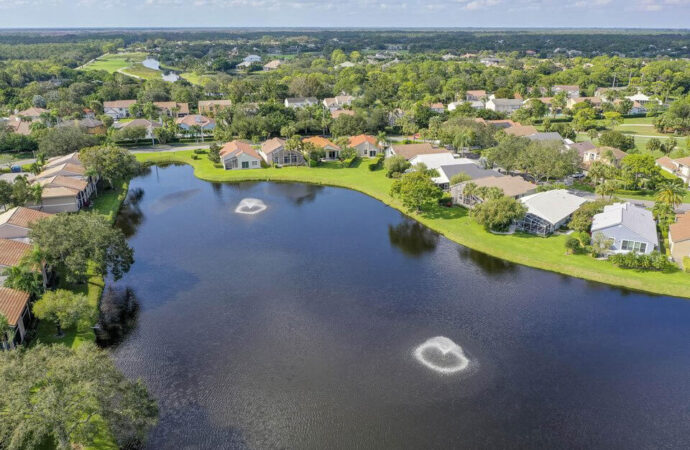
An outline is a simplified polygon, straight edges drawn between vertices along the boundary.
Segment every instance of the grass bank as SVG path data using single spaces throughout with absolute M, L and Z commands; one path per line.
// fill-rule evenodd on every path
M 295 167 L 229 171 L 217 168 L 202 154 L 199 159 L 193 159 L 193 151 L 141 153 L 135 155 L 139 161 L 150 163 L 184 163 L 193 166 L 195 175 L 200 179 L 217 182 L 264 181 L 281 181 L 302 182 L 343 187 L 359 191 L 379 200 L 385 204 L 404 212 L 414 219 L 458 243 L 482 252 L 511 262 L 598 282 L 651 293 L 690 298 L 690 275 L 680 272 L 666 274 L 626 270 L 620 269 L 605 261 L 598 261 L 586 255 L 565 255 L 565 235 L 542 238 L 526 234 L 517 234 L 508 236 L 496 235 L 487 232 L 470 218 L 465 209 L 437 207 L 423 214 L 408 213 L 398 200 L 390 196 L 389 192 L 392 180 L 385 177 L 383 171 L 370 171 L 366 161 L 353 168 L 342 168 L 336 163 L 330 163 L 318 168 Z

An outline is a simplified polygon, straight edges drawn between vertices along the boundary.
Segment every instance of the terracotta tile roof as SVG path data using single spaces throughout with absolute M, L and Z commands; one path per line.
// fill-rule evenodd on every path
M 355 116 L 355 112 L 351 110 L 347 110 L 339 109 L 341 110 L 336 110 L 331 112 L 331 118 L 336 119 L 343 115 L 351 116 Z
M 465 95 L 469 95 L 475 97 L 482 98 L 480 97 L 485 97 L 487 93 L 486 92 L 485 90 L 467 90 Z
M 188 115 L 184 117 L 177 118 L 176 121 L 177 124 L 184 124 L 188 126 L 195 126 L 197 125 L 203 127 L 213 124 L 215 124 L 215 120 L 209 118 L 199 114 L 194 115 Z
M 19 117 L 15 116 L 10 116 L 6 124 L 14 133 L 24 135 L 30 135 L 31 131 L 31 122 L 26 121 L 22 121 Z
M 319 136 L 314 136 L 312 137 L 303 139 L 303 142 L 310 142 L 315 146 L 319 148 L 331 147 L 337 149 L 341 149 L 331 141 L 323 137 Z
M 503 131 L 507 134 L 520 137 L 529 136 L 537 133 L 538 131 L 536 128 L 530 125 L 515 125 L 517 126 L 512 126 L 504 129 Z
M 525 181 L 522 177 L 509 176 L 493 177 L 489 177 L 473 180 L 476 185 L 482 187 L 496 187 L 501 188 L 506 196 L 513 197 L 526 194 L 536 190 L 538 185 Z
M 105 101 L 103 104 L 104 108 L 129 108 L 129 107 L 137 102 L 136 100 L 117 100 L 113 101 Z
M 224 147 L 220 150 L 220 154 L 222 157 L 228 155 L 237 156 L 243 153 L 258 159 L 262 159 L 259 155 L 253 148 L 250 143 L 243 141 L 238 140 L 234 140 L 224 145 Z
M 23 207 L 15 207 L 1 214 L 0 215 L 0 224 L 8 224 L 24 228 L 28 228 L 30 224 L 42 219 L 53 216 L 50 214 Z
M 50 198 L 73 197 L 77 197 L 79 193 L 79 189 L 72 189 L 72 188 L 57 186 L 59 187 L 47 187 L 43 189 L 42 194 L 42 198 L 46 199 Z
M 376 137 L 370 135 L 363 134 L 355 136 L 351 136 L 349 139 L 349 147 L 355 147 L 367 142 L 375 146 L 378 142 Z
M 669 230 L 669 238 L 672 240 L 670 241 L 675 243 L 687 240 L 690 240 L 690 212 L 685 212 L 685 213 L 678 215 L 676 222 L 670 225 Z
M 0 239 L 0 266 L 14 266 L 18 265 L 22 258 L 31 251 L 32 247 L 30 244 L 7 239 Z
M 53 177 L 58 175 L 62 172 L 70 173 L 79 176 L 84 176 L 87 170 L 81 165 L 70 163 L 66 163 L 64 164 L 60 164 L 49 168 L 34 176 L 28 180 L 32 182 L 36 180 L 48 178 Z
M 409 160 L 415 156 L 426 154 L 449 153 L 449 151 L 443 148 L 434 148 L 431 144 L 427 143 L 420 144 L 412 144 L 392 145 L 392 149 L 396 155 L 400 155 L 404 157 Z
M 279 60 L 272 60 L 264 65 L 263 67 L 265 68 L 272 69 L 277 69 L 283 63 Z
M 34 107 L 31 107 L 27 109 L 17 113 L 18 116 L 35 117 L 36 117 L 40 116 L 43 112 L 44 113 L 49 111 L 46 109 Z
M 597 153 L 600 157 L 604 155 L 606 152 L 610 150 L 613 154 L 615 159 L 619 161 L 624 158 L 627 154 L 627 153 L 617 148 L 604 146 L 602 147 L 598 147 L 593 150 L 589 151 Z
M 658 165 L 671 171 L 675 171 L 678 167 L 673 159 L 672 159 L 667 156 L 664 156 L 656 160 L 656 162 Z
M 27 293 L 4 287 L 0 287 L 0 313 L 6 317 L 10 326 L 16 326 L 19 319 L 22 313 L 27 306 L 29 301 L 29 294 Z
M 85 179 L 78 178 L 74 177 L 58 176 L 53 176 L 55 177 L 45 178 L 40 180 L 39 183 L 45 188 L 63 187 L 67 188 L 74 189 L 81 191 L 85 190 L 88 185 Z
M 229 107 L 233 104 L 231 100 L 203 100 L 198 102 L 198 106 L 200 110 L 204 108 L 212 109 L 220 107 Z
M 683 158 L 675 159 L 675 162 L 681 165 L 690 167 L 690 157 L 685 157 Z
M 282 139 L 278 138 L 272 138 L 262 143 L 261 149 L 265 154 L 269 154 L 284 146 L 286 141 Z

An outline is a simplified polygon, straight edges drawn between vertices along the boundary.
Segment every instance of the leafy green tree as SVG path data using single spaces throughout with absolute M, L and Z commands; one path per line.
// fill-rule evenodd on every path
M 595 193 L 603 198 L 608 197 L 609 201 L 613 197 L 619 188 L 619 184 L 617 180 L 608 180 L 596 186 Z
M 600 232 L 593 233 L 591 244 L 592 256 L 598 257 L 606 253 L 612 246 L 614 242 L 613 239 L 607 238 L 604 234 Z
M 0 429 L 0 447 L 12 450 L 32 448 L 56 448 L 60 450 L 70 450 L 74 448 L 97 447 L 102 423 L 111 432 L 120 448 L 139 448 L 144 443 L 148 429 L 156 424 L 158 412 L 156 404 L 141 381 L 130 381 L 118 371 L 109 355 L 90 343 L 84 343 L 75 349 L 62 345 L 47 346 L 40 344 L 29 349 L 18 351 L 0 352 L 0 408 L 3 413 L 3 425 Z
M 419 212 L 436 204 L 442 195 L 442 191 L 436 186 L 429 175 L 424 171 L 414 171 L 405 174 L 400 178 L 395 180 L 391 188 L 391 195 L 399 197 L 403 205 L 410 210 Z
M 38 147 L 40 152 L 49 157 L 63 155 L 79 151 L 83 148 L 93 146 L 98 143 L 98 138 L 92 135 L 87 134 L 78 127 L 66 126 L 64 127 L 58 127 L 50 128 L 43 134 L 38 143 Z
M 12 184 L 4 180 L 0 180 L 0 205 L 2 205 L 3 209 L 7 209 L 7 205 L 11 203 L 12 199 Z
M 474 206 L 470 213 L 473 218 L 481 225 L 490 230 L 502 232 L 508 230 L 512 222 L 523 218 L 527 212 L 527 208 L 520 202 L 511 197 L 503 196 L 495 198 L 490 198 Z
M 93 306 L 89 304 L 88 298 L 82 294 L 77 294 L 71 291 L 59 289 L 55 291 L 47 291 L 43 295 L 33 306 L 33 310 L 34 314 L 38 319 L 53 322 L 56 326 L 58 336 L 63 336 L 63 328 L 70 328 L 75 327 L 81 323 L 91 325 L 96 319 L 96 310 Z
M 8 340 L 9 342 L 8 334 L 12 329 L 9 324 L 8 320 L 4 314 L 0 313 L 0 349 L 9 349 Z
M 603 199 L 599 199 L 594 201 L 583 203 L 573 214 L 571 220 L 568 224 L 569 228 L 581 233 L 587 233 L 590 231 L 594 215 L 603 212 L 604 207 L 612 202 Z
M 98 147 L 91 147 L 81 150 L 79 157 L 88 173 L 96 175 L 108 182 L 112 189 L 115 181 L 127 180 L 137 174 L 141 169 L 140 165 L 134 156 L 125 149 L 120 147 L 112 146 L 102 146 Z
M 630 99 L 626 98 L 623 98 L 617 103 L 616 108 L 617 112 L 622 115 L 628 114 L 632 108 L 633 107 L 633 103 Z
M 648 154 L 627 154 L 621 161 L 621 170 L 623 180 L 630 184 L 633 189 L 638 189 L 646 185 L 650 187 L 654 186 L 661 178 L 661 169 L 656 164 L 654 157 Z
M 609 127 L 613 129 L 614 128 L 622 123 L 623 121 L 622 115 L 620 113 L 612 111 L 610 111 L 603 114 L 606 121 Z
M 31 224 L 29 237 L 40 249 L 48 266 L 58 269 L 68 282 L 77 282 L 85 280 L 89 275 L 91 269 L 95 274 L 104 275 L 110 272 L 117 281 L 128 270 L 133 262 L 133 251 L 128 245 L 122 231 L 112 226 L 104 215 L 93 212 L 84 212 L 77 214 L 58 214 Z
M 625 135 L 619 131 L 611 130 L 607 130 L 602 133 L 599 137 L 599 145 L 604 146 L 613 147 L 625 151 L 635 148 L 634 137 Z
M 647 142 L 646 147 L 646 149 L 651 153 L 658 151 L 662 151 L 663 146 L 660 139 L 656 138 L 652 138 Z
M 214 164 L 220 163 L 220 152 L 221 148 L 219 144 L 215 143 L 212 143 L 209 147 L 208 158 L 211 162 L 216 163 Z
M 454 185 L 462 183 L 468 181 L 472 179 L 468 174 L 464 173 L 460 173 L 453 175 L 450 180 L 450 185 Z
M 390 178 L 397 174 L 401 174 L 407 170 L 411 165 L 403 156 L 399 155 L 394 155 L 384 160 L 384 167 L 386 171 L 386 176 Z

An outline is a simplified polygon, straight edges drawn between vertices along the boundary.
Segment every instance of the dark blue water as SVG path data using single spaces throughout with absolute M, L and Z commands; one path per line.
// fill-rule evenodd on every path
M 507 263 L 458 246 L 365 195 L 342 189 L 295 184 L 250 183 L 219 185 L 195 179 L 189 167 L 158 168 L 130 183 L 134 196 L 118 220 L 130 237 L 137 262 L 117 286 L 132 288 L 140 304 L 134 329 L 112 350 L 118 364 L 129 377 L 141 377 L 160 402 L 160 424 L 150 435 L 149 448 L 311 448 L 690 448 L 690 301 L 628 292 Z M 446 336 L 461 346 L 472 362 L 471 370 L 443 376 L 420 364 L 413 356 L 414 348 L 433 336 Z M 269 209 L 253 217 L 234 213 L 235 206 L 246 196 L 263 200 Z

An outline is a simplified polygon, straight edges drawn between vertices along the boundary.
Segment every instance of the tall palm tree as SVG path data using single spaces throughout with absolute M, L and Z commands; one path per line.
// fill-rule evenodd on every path
M 655 197 L 657 201 L 670 205 L 675 208 L 682 203 L 684 195 L 688 192 L 683 186 L 678 183 L 671 181 L 662 184 L 657 192 Z
M 470 198 L 474 197 L 477 192 L 478 188 L 478 186 L 473 182 L 468 182 L 464 185 L 462 193 L 464 199 L 464 203 L 469 204 L 472 202 L 466 200 Z

